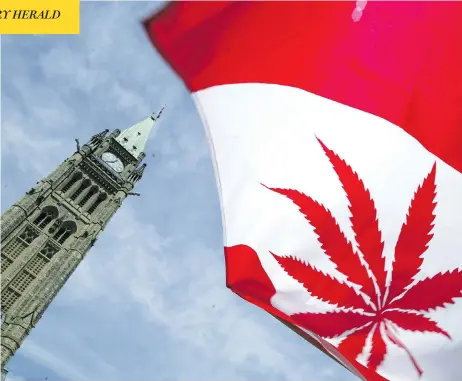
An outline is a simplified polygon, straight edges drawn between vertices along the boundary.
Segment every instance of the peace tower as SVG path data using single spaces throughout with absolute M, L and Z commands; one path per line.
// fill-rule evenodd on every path
M 125 130 L 103 131 L 93 136 L 88 143 L 80 146 L 77 139 L 77 151 L 31 189 L 1 216 L 1 365 L 3 374 L 5 365 L 17 350 L 70 276 L 94 244 L 100 234 L 128 195 L 139 195 L 131 190 L 142 177 L 146 164 L 141 164 L 145 156 L 144 149 L 151 131 L 161 112 L 156 115 L 151 116 Z

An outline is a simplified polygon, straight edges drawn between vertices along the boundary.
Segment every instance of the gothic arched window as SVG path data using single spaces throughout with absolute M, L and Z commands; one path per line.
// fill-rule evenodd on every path
M 41 211 L 39 215 L 34 221 L 33 224 L 42 229 L 43 228 L 47 226 L 52 220 L 58 217 L 59 213 L 57 208 L 53 206 L 45 206 Z
M 61 224 L 61 225 L 57 232 L 55 233 L 53 238 L 61 244 L 63 244 L 71 235 L 77 231 L 77 227 L 75 222 L 73 221 L 66 221 Z
M 71 178 L 63 187 L 61 190 L 64 193 L 68 191 L 76 182 L 82 178 L 82 173 L 80 172 L 76 172 Z
M 91 181 L 89 179 L 85 179 L 81 184 L 77 190 L 71 195 L 71 200 L 76 200 L 79 195 L 87 188 L 91 185 Z
M 82 199 L 80 200 L 79 205 L 81 207 L 82 207 L 89 201 L 92 196 L 98 193 L 99 189 L 96 185 L 93 185 Z
M 105 193 L 100 193 L 98 197 L 89 208 L 88 211 L 89 214 L 92 214 L 101 203 L 107 198 L 107 194 Z

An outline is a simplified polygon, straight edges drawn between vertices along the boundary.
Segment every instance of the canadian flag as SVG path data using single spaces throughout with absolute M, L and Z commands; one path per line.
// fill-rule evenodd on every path
M 222 207 L 227 286 L 238 295 L 272 314 L 365 380 L 395 380 L 460 381 L 462 377 L 462 155 L 462 2 L 342 2 L 173 2 L 144 24 L 150 39 L 191 91 L 208 135 Z

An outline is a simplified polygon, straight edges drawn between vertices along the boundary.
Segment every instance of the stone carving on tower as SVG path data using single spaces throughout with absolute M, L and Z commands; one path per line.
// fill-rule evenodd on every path
M 2 369 L 40 319 L 51 302 L 94 244 L 100 234 L 128 195 L 140 195 L 131 191 L 141 178 L 146 164 L 141 164 L 145 156 L 144 150 L 151 131 L 160 112 L 121 132 L 117 129 L 111 132 L 105 130 L 93 136 L 88 143 L 81 146 L 77 140 L 77 151 L 31 189 L 1 216 L 1 365 Z

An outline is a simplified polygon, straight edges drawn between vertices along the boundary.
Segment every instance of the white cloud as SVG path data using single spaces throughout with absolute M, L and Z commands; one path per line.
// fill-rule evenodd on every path
M 64 158 L 69 151 L 65 152 L 65 148 L 69 148 L 69 142 L 65 145 L 55 138 L 51 137 L 47 138 L 41 135 L 39 131 L 31 129 L 25 130 L 23 125 L 36 125 L 41 119 L 35 119 L 31 114 L 27 114 L 21 111 L 17 105 L 7 96 L 3 96 L 2 103 L 3 107 L 2 124 L 2 155 L 6 156 L 10 155 L 14 157 L 17 165 L 21 171 L 33 170 L 37 176 L 43 176 L 53 169 L 56 164 L 56 157 Z M 43 110 L 35 106 L 34 113 L 41 113 Z M 60 112 L 56 109 L 53 109 L 52 113 L 56 114 Z M 39 140 L 41 144 L 37 144 Z
M 44 365 L 52 369 L 59 369 L 61 374 L 66 377 L 72 379 L 86 381 L 91 379 L 87 377 L 78 370 L 71 366 L 69 362 L 64 361 L 58 356 L 48 351 L 43 347 L 38 345 L 32 341 L 28 339 L 24 344 L 22 348 L 22 354 L 27 358 L 31 358 L 35 361 L 39 362 Z
M 291 345 L 284 342 L 280 334 L 269 332 L 265 323 L 269 318 L 262 313 L 254 314 L 250 308 L 243 308 L 243 302 L 225 288 L 222 252 L 210 249 L 201 242 L 192 242 L 179 248 L 187 253 L 178 252 L 173 237 L 167 238 L 159 236 L 154 226 L 140 221 L 136 217 L 136 212 L 127 206 L 116 216 L 108 229 L 106 238 L 113 243 L 110 247 L 97 247 L 86 262 L 82 264 L 66 290 L 66 298 L 61 298 L 62 303 L 72 303 L 76 300 L 90 302 L 105 299 L 119 305 L 129 306 L 133 314 L 166 330 L 171 337 L 191 345 L 203 355 L 217 362 L 227 362 L 239 368 L 257 364 L 261 371 L 282 373 L 285 379 L 302 379 L 305 374 L 318 372 L 308 363 L 300 365 L 290 352 Z M 322 369 L 327 380 L 331 374 Z

